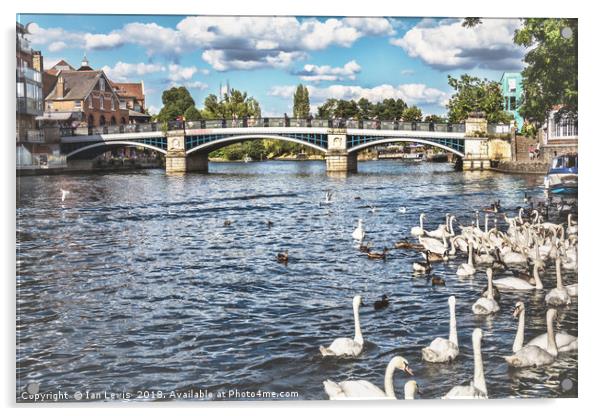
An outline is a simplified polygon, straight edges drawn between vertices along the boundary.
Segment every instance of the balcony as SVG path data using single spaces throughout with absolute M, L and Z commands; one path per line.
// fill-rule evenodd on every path
M 43 101 L 27 97 L 17 97 L 16 110 L 17 113 L 29 115 L 41 115 L 43 112 Z
M 17 68 L 16 73 L 17 79 L 24 79 L 35 82 L 41 84 L 42 82 L 42 74 L 39 72 L 31 68 L 23 67 L 21 68 Z

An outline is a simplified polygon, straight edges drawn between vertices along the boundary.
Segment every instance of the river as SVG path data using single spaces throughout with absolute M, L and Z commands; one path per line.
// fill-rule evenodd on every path
M 503 292 L 498 314 L 485 318 L 476 317 L 469 309 L 487 282 L 482 267 L 473 279 L 458 278 L 455 273 L 464 256 L 434 267 L 434 273 L 446 279 L 448 285 L 433 287 L 427 279 L 412 274 L 412 262 L 421 257 L 416 252 L 393 249 L 386 261 L 371 261 L 354 247 L 351 236 L 358 219 L 363 217 L 368 237 L 377 251 L 408 235 L 422 211 L 427 214 L 424 228 L 435 229 L 449 211 L 463 224 L 469 224 L 476 210 L 499 200 L 504 208 L 522 206 L 524 192 L 542 197 L 541 176 L 506 175 L 490 172 L 454 172 L 448 164 L 377 161 L 359 163 L 359 173 L 344 178 L 328 177 L 321 161 L 210 164 L 210 174 L 165 175 L 162 170 L 101 174 L 18 177 L 17 210 L 17 400 L 32 382 L 42 391 L 109 393 L 135 400 L 174 399 L 168 394 L 202 390 L 219 401 L 218 392 L 235 391 L 232 400 L 259 390 L 281 394 L 277 398 L 324 399 L 323 380 L 367 379 L 382 388 L 385 367 L 392 356 L 403 355 L 410 363 L 423 398 L 439 398 L 456 384 L 468 384 L 473 372 L 471 333 L 476 326 L 484 331 L 482 347 L 489 398 L 577 396 L 577 353 L 562 354 L 552 366 L 534 370 L 510 370 L 501 356 L 510 354 L 517 324 L 511 308 L 520 299 L 527 305 L 526 340 L 545 331 L 545 292 Z M 356 294 L 362 295 L 366 304 L 360 312 L 366 348 L 358 359 L 323 359 L 317 348 L 341 336 L 353 336 L 352 298 Z M 448 296 L 456 295 L 460 354 L 452 364 L 430 364 L 422 361 L 420 349 L 448 331 Z M 577 299 L 570 306 L 559 310 L 556 328 L 577 335 Z M 383 294 L 388 294 L 392 306 L 382 311 L 373 311 L 372 303 Z M 549 265 L 542 276 L 546 290 L 555 286 L 555 268 Z M 403 397 L 403 386 L 409 375 L 395 373 L 396 396 Z M 290 259 L 287 266 L 277 262 L 275 254 L 288 249 Z M 332 205 L 319 206 L 327 190 L 334 191 Z M 576 275 L 565 272 L 565 284 L 576 283 Z M 62 203 L 61 188 L 71 191 Z M 105 400 L 104 396 L 91 396 L 89 400 Z

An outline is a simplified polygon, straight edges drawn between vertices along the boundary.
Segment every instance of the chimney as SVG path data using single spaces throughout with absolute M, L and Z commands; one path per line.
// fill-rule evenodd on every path
M 41 51 L 33 51 L 32 62 L 33 69 L 41 73 L 44 69 L 43 68 L 43 56 L 41 55 Z
M 56 92 L 57 98 L 63 98 L 64 96 L 64 80 L 62 76 L 62 75 L 59 74 L 56 85 Z

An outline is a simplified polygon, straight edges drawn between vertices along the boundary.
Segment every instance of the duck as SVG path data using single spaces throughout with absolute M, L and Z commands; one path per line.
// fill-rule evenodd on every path
M 232 225 L 233 221 L 227 219 L 227 220 L 224 221 L 224 227 L 230 227 L 228 226 Z
M 374 310 L 380 310 L 385 308 L 389 306 L 389 302 L 388 298 L 386 294 L 383 294 L 380 300 L 375 301 L 374 304 Z
M 396 249 L 409 249 L 420 250 L 424 247 L 421 244 L 415 243 L 410 242 L 406 240 L 401 240 L 393 244 Z
M 441 277 L 437 276 L 432 276 L 431 279 L 431 284 L 434 286 L 445 286 L 446 284 L 445 279 Z
M 518 368 L 533 367 L 539 367 L 551 364 L 555 361 L 558 354 L 557 346 L 554 335 L 553 322 L 556 316 L 556 309 L 549 309 L 546 314 L 547 328 L 547 348 L 542 348 L 536 345 L 529 345 L 523 346 L 525 319 L 525 310 L 523 302 L 517 302 L 513 315 L 519 317 L 519 322 L 515 339 L 513 346 L 513 355 L 503 357 L 508 364 L 512 367 Z
M 524 276 L 520 277 L 512 276 L 514 277 L 505 277 L 497 279 L 493 282 L 497 287 L 501 289 L 516 290 L 543 290 L 543 285 L 539 275 L 539 268 L 540 268 L 538 264 L 533 264 L 533 274 L 534 284 L 530 283 L 531 277 L 529 275 L 529 280 L 523 279 Z
M 561 261 L 560 256 L 556 256 L 556 270 L 557 286 L 546 294 L 545 299 L 546 304 L 553 306 L 563 306 L 571 304 L 571 298 L 567 290 L 563 285 L 562 281 L 561 266 Z
M 283 251 L 285 252 L 281 252 L 277 254 L 277 261 L 280 263 L 287 263 L 289 258 L 288 251 L 288 250 Z
M 425 361 L 435 363 L 451 362 L 458 356 L 459 352 L 455 313 L 456 299 L 453 295 L 448 298 L 449 314 L 449 335 L 448 339 L 438 337 L 434 339 L 428 347 L 422 348 L 422 356 Z
M 493 288 L 492 271 L 489 267 L 486 272 L 488 281 L 487 297 L 480 297 L 472 306 L 472 310 L 474 314 L 479 315 L 487 315 L 492 314 L 497 312 L 500 308 L 498 304 L 494 299 Z
M 430 251 L 428 249 L 426 252 L 426 262 L 414 262 L 413 265 L 413 269 L 415 272 L 424 273 L 429 273 L 432 269 L 432 267 L 429 258 Z
M 386 260 L 386 254 L 388 251 L 388 249 L 389 248 L 385 247 L 382 252 L 374 252 L 370 251 L 366 252 L 367 255 L 369 259 L 377 260 L 376 259 L 382 260 Z
M 267 220 L 266 223 L 266 224 L 269 230 L 270 228 L 271 230 L 272 225 L 273 227 L 273 222 L 271 220 Z
M 330 400 L 337 400 L 354 398 L 367 399 L 389 399 L 396 400 L 393 381 L 393 376 L 396 369 L 403 371 L 412 376 L 413 372 L 409 366 L 407 360 L 401 356 L 396 356 L 391 359 L 386 368 L 384 380 L 384 391 L 370 382 L 365 380 L 349 380 L 340 382 L 336 382 L 329 380 L 323 382 L 325 391 Z M 415 392 L 410 385 L 407 391 L 411 392 Z
M 445 250 L 442 254 L 434 253 L 429 250 L 425 252 L 420 253 L 422 254 L 423 258 L 427 259 L 431 262 L 449 261 L 449 250 Z
M 421 213 L 419 217 L 419 226 L 412 227 L 411 230 L 411 235 L 416 236 L 422 236 L 425 234 L 424 225 L 424 219 L 427 215 L 423 213 Z
M 357 241 L 361 242 L 364 238 L 365 236 L 365 232 L 362 219 L 358 219 L 358 225 L 352 234 L 352 238 Z
M 360 326 L 359 312 L 360 306 L 364 306 L 361 295 L 355 295 L 352 302 L 355 328 L 355 334 L 353 339 L 349 338 L 337 338 L 327 347 L 320 346 L 319 349 L 323 357 L 332 356 L 345 356 L 356 357 L 360 355 L 363 350 L 364 342 Z
M 456 274 L 463 277 L 474 275 L 476 272 L 476 270 L 473 263 L 473 243 L 471 242 L 469 243 L 468 252 L 468 262 L 464 264 L 459 265 Z
M 468 386 L 454 386 L 442 399 L 487 399 L 488 395 L 481 352 L 481 343 L 483 336 L 482 330 L 479 328 L 474 328 L 472 335 L 474 370 L 474 375 L 473 379 Z

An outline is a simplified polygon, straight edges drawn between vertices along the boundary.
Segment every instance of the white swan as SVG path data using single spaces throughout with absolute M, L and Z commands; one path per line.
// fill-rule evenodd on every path
M 61 201 L 64 202 L 66 198 L 70 193 L 70 191 L 66 190 L 65 190 L 61 188 L 60 190 L 61 192 Z
M 470 276 L 476 273 L 476 270 L 473 263 L 473 245 L 471 241 L 468 246 L 468 263 L 462 264 L 458 266 L 457 273 L 455 273 L 459 276 L 465 277 L 466 276 Z
M 569 295 L 573 297 L 577 297 L 578 295 L 578 284 L 576 283 L 574 284 L 565 286 L 565 288 L 569 294 Z
M 454 386 L 442 399 L 487 399 L 487 390 L 481 352 L 481 342 L 483 335 L 480 328 L 475 328 L 472 335 L 474 366 L 474 376 L 469 386 Z
M 429 250 L 434 253 L 443 255 L 448 248 L 447 240 L 445 236 L 443 236 L 440 241 L 439 239 L 430 237 L 418 237 L 419 243 L 422 244 L 425 249 Z
M 486 272 L 488 281 L 487 297 L 480 297 L 472 306 L 472 310 L 474 314 L 481 315 L 486 315 L 494 313 L 500 310 L 499 306 L 495 300 L 493 290 L 492 269 L 488 268 Z
M 352 234 L 352 238 L 357 241 L 361 241 L 364 239 L 365 235 L 365 230 L 363 225 L 363 221 L 364 220 L 360 219 L 358 221 L 358 225 Z
M 337 338 L 326 348 L 322 346 L 319 347 L 322 356 L 358 356 L 362 351 L 364 342 L 360 327 L 359 314 L 359 309 L 362 304 L 362 300 L 361 296 L 357 295 L 353 297 L 353 309 L 355 329 L 355 334 L 353 339 L 349 338 Z
M 569 294 L 567 290 L 563 285 L 562 281 L 561 268 L 561 260 L 558 255 L 556 258 L 556 269 L 557 287 L 549 291 L 545 298 L 546 304 L 554 306 L 561 306 L 568 305 L 572 302 Z
M 384 391 L 370 382 L 365 380 L 350 380 L 337 383 L 330 380 L 323 381 L 325 391 L 331 400 L 337 400 L 354 398 L 371 399 L 396 399 L 393 382 L 393 376 L 395 369 L 401 370 L 413 376 L 412 370 L 409 367 L 406 359 L 400 356 L 394 356 L 387 366 L 384 379 Z M 405 391 L 412 391 L 412 386 Z
M 411 381 L 406 382 L 404 386 L 404 399 L 407 400 L 411 400 L 415 399 L 415 395 L 420 392 L 419 391 L 418 383 L 414 380 L 409 380 Z
M 514 354 L 509 356 L 503 357 L 511 367 L 523 368 L 524 367 L 539 367 L 551 364 L 555 361 L 558 354 L 558 349 L 556 343 L 556 339 L 554 335 L 554 319 L 556 319 L 556 309 L 548 309 L 546 316 L 546 321 L 548 330 L 547 335 L 547 348 L 542 348 L 536 345 L 532 345 L 522 346 L 525 328 L 525 308 L 523 303 L 518 301 L 517 306 L 521 303 L 522 307 L 517 311 L 520 314 L 518 328 L 514 342 L 513 350 Z
M 445 224 L 440 224 L 437 229 L 436 229 L 432 231 L 425 231 L 425 234 L 430 237 L 437 238 L 441 238 L 451 235 L 448 231 L 450 215 L 448 212 L 446 215 L 445 213 Z
M 418 226 L 412 227 L 411 231 L 411 235 L 416 236 L 423 236 L 425 232 L 424 228 L 424 219 L 427 215 L 423 213 L 421 213 L 419 219 L 420 226 Z
M 567 220 L 568 223 L 566 231 L 567 231 L 567 234 L 577 234 L 578 232 L 578 228 L 577 223 L 572 223 L 572 214 L 569 214 Z
M 523 290 L 531 290 L 535 289 L 539 290 L 543 289 L 543 285 L 540 278 L 538 270 L 539 268 L 538 264 L 534 264 L 533 269 L 533 276 L 535 281 L 535 285 L 531 284 L 527 281 L 517 277 L 507 277 L 496 279 L 493 283 L 500 289 Z
M 456 324 L 455 307 L 456 303 L 455 296 L 450 296 L 448 299 L 450 318 L 449 323 L 449 339 L 438 337 L 434 340 L 433 340 L 429 346 L 422 349 L 422 356 L 425 361 L 436 363 L 449 362 L 455 359 L 459 352 Z
M 407 212 L 407 208 L 405 207 L 399 207 L 398 210 L 399 213 L 404 214 Z
M 513 347 L 513 355 L 503 357 L 510 366 L 518 368 L 531 367 L 538 367 L 548 365 L 554 362 L 556 357 L 549 352 L 548 349 L 551 351 L 557 350 L 555 343 L 555 339 L 553 331 L 553 318 L 550 319 L 556 310 L 550 309 L 547 314 L 547 348 L 542 348 L 535 345 L 528 345 L 523 347 L 525 320 L 525 307 L 523 302 L 517 302 L 513 315 L 516 318 L 518 314 L 519 320 L 518 326 Z

